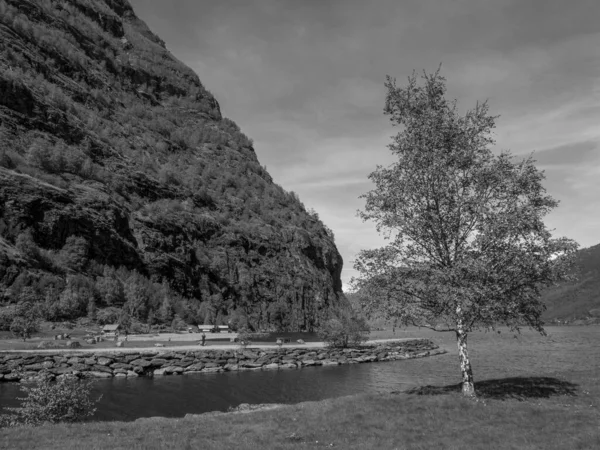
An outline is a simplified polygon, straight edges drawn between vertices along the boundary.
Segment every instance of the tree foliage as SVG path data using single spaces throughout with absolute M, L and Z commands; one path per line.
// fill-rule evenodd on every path
M 358 346 L 367 341 L 369 333 L 369 328 L 364 318 L 347 313 L 341 314 L 328 320 L 319 328 L 318 333 L 319 337 L 330 347 L 343 348 L 350 346 Z
M 542 219 L 559 204 L 543 189 L 544 174 L 536 168 L 532 157 L 518 158 L 505 151 L 495 155 L 491 150 L 496 117 L 489 115 L 486 102 L 460 115 L 455 102 L 447 101 L 445 80 L 438 72 L 423 75 L 423 85 L 419 85 L 416 75 L 410 76 L 406 87 L 397 87 L 395 80 L 388 77 L 385 112 L 393 124 L 402 127 L 389 146 L 398 161 L 389 167 L 379 167 L 369 176 L 376 187 L 364 195 L 366 206 L 359 214 L 365 221 L 371 220 L 390 242 L 383 248 L 363 251 L 356 260 L 355 267 L 361 275 L 353 284 L 361 293 L 365 309 L 385 311 L 387 317 L 403 324 L 428 327 L 438 331 L 456 331 L 464 369 L 470 370 L 466 348 L 467 333 L 475 329 L 505 325 L 514 331 L 525 325 L 543 333 L 541 289 L 569 278 L 569 269 L 577 244 L 568 238 L 554 238 Z M 469 383 L 472 392 L 472 375 Z
M 27 383 L 20 386 L 26 397 L 20 398 L 21 406 L 14 408 L 7 408 L 10 414 L 0 416 L 0 420 L 3 425 L 13 426 L 20 425 L 40 425 L 46 422 L 54 423 L 63 422 L 78 422 L 94 414 L 96 410 L 94 406 L 99 399 L 95 401 L 91 399 L 91 381 L 80 380 L 75 377 L 58 377 L 55 382 L 51 376 L 44 376 L 33 383 Z

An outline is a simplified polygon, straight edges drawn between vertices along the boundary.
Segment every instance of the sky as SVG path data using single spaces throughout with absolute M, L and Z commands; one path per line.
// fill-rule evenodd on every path
M 334 231 L 337 246 L 344 260 L 342 279 L 345 290 L 355 272 L 351 266 L 359 250 L 385 245 L 372 222 L 363 223 L 355 213 L 365 205 L 360 196 L 374 187 L 367 177 L 379 165 L 387 166 L 395 161 L 387 146 L 397 131 L 383 113 L 386 75 L 395 77 L 401 87 L 413 70 L 433 72 L 442 64 L 441 73 L 447 80 L 447 97 L 458 100 L 459 109 L 466 111 L 479 101 L 488 100 L 492 115 L 500 115 L 496 122 L 494 153 L 509 149 L 514 155 L 533 155 L 538 168 L 546 172 L 545 188 L 561 205 L 546 218 L 546 224 L 558 236 L 569 236 L 585 248 L 600 243 L 600 11 L 599 0 L 295 0 L 130 0 L 138 16 L 166 42 L 168 50 L 197 73 L 204 85 L 219 101 L 223 115 L 235 121 L 253 141 L 258 160 L 284 189 L 296 192 L 307 208 L 315 209 L 324 223 Z

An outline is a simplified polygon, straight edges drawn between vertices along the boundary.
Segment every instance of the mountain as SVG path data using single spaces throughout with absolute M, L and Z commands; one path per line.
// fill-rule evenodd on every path
M 197 322 L 246 324 L 255 329 L 312 330 L 333 309 L 348 306 L 341 289 L 342 260 L 332 234 L 313 210 L 307 210 L 296 194 L 278 186 L 257 159 L 252 142 L 232 120 L 222 117 L 219 104 L 194 72 L 171 55 L 163 43 L 135 14 L 128 0 L 0 0 L 0 300 L 4 305 L 30 301 L 51 321 L 88 316 L 106 322 L 125 317 L 143 323 Z
M 544 318 L 550 321 L 558 320 L 562 321 L 566 320 L 570 321 L 592 317 L 600 318 L 600 244 L 577 251 L 576 270 L 578 281 L 545 291 L 543 299 L 547 306 Z

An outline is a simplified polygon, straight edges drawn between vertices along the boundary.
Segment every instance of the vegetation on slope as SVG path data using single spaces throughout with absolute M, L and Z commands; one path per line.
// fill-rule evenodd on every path
M 163 42 L 136 17 L 127 0 L 0 0 L 0 169 L 0 301 L 5 303 L 32 302 L 47 320 L 64 320 L 105 314 L 107 322 L 121 316 L 147 323 L 169 323 L 176 318 L 199 323 L 232 323 L 253 328 L 312 329 L 334 308 L 344 304 L 340 279 L 342 263 L 331 232 L 312 211 L 307 211 L 297 195 L 276 185 L 254 154 L 253 143 L 234 122 L 221 116 L 219 105 L 195 74 L 167 51 Z
M 577 281 L 546 291 L 543 296 L 547 309 L 544 315 L 546 319 L 563 323 L 564 321 L 571 322 L 575 320 L 582 320 L 596 322 L 600 321 L 600 244 L 591 247 L 582 249 L 577 252 L 576 263 Z

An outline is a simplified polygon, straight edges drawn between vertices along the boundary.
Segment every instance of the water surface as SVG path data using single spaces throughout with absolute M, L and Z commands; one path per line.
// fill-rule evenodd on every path
M 444 385 L 458 383 L 460 379 L 454 336 L 449 333 L 438 333 L 414 329 L 395 333 L 399 337 L 428 337 L 450 353 L 444 355 L 411 360 L 326 367 L 310 367 L 298 370 L 236 372 L 129 379 L 116 378 L 96 381 L 93 395 L 103 395 L 93 420 L 117 420 L 124 421 L 153 416 L 180 417 L 188 413 L 199 413 L 217 410 L 224 411 L 241 403 L 294 403 L 369 392 L 387 392 L 393 390 L 402 390 L 420 385 Z M 525 331 L 517 337 L 505 330 L 501 333 L 473 333 L 469 338 L 469 346 L 476 381 L 514 376 L 543 376 L 564 375 L 580 370 L 580 360 L 600 361 L 600 326 L 589 327 L 547 327 L 548 337 L 543 337 L 531 331 Z M 15 383 L 0 383 L 0 405 L 13 406 L 18 405 L 19 385 Z

